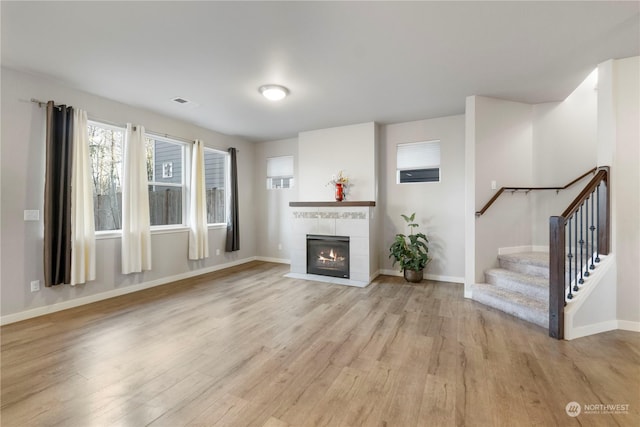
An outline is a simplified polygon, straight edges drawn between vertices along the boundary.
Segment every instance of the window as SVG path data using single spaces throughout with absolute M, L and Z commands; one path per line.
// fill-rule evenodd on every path
M 147 134 L 146 143 L 146 166 L 148 182 L 150 222 L 152 227 L 186 225 L 189 175 L 189 163 L 186 162 L 189 144 L 164 137 Z M 125 128 L 90 121 L 88 125 L 90 157 L 94 190 L 94 209 L 95 231 L 122 230 L 122 169 Z M 206 148 L 204 152 L 208 219 L 209 224 L 226 223 L 226 189 L 229 153 Z
M 226 190 L 228 163 L 229 156 L 228 153 L 208 148 L 204 148 L 205 177 L 208 224 L 215 224 L 226 223 Z
M 282 156 L 278 157 L 267 158 L 267 189 L 281 189 L 293 187 L 294 180 L 293 173 L 293 156 Z
M 180 225 L 184 224 L 186 204 L 185 199 L 186 195 L 185 176 L 185 159 L 186 143 L 148 134 L 146 139 L 147 171 L 149 186 L 149 200 L 150 222 L 151 226 Z
M 117 230 L 121 229 L 122 211 L 122 153 L 125 129 L 100 123 L 88 121 L 89 153 L 92 171 L 94 202 L 94 211 L 95 231 Z
M 409 183 L 440 182 L 440 140 L 431 141 L 397 144 L 397 183 Z

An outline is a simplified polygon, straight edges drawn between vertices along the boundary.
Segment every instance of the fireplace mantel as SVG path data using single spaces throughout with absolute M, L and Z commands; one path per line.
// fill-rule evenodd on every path
M 291 207 L 373 207 L 376 205 L 376 201 L 344 201 L 340 202 L 330 201 L 301 201 L 297 202 L 290 202 L 289 205 Z

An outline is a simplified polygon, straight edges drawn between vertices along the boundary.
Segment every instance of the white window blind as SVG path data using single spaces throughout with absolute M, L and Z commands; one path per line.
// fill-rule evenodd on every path
M 271 178 L 276 177 L 293 177 L 293 156 L 281 156 L 279 157 L 275 157 L 267 158 L 267 177 Z
M 400 170 L 419 169 L 430 168 L 436 168 L 440 166 L 440 140 L 431 141 L 397 144 L 397 169 Z
M 293 185 L 293 156 L 282 156 L 276 157 L 267 158 L 267 179 L 266 181 L 267 189 L 280 189 L 291 188 Z

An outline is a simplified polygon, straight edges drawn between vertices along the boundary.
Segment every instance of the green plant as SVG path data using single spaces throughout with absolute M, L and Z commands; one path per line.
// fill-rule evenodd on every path
M 419 232 L 414 234 L 414 230 L 420 225 L 414 223 L 415 217 L 415 212 L 411 216 L 401 215 L 409 227 L 411 232 L 408 236 L 403 234 L 396 234 L 395 238 L 389 250 L 389 258 L 394 258 L 393 266 L 399 263 L 401 270 L 409 270 L 418 271 L 423 270 L 430 260 L 428 253 L 428 240 L 425 234 Z

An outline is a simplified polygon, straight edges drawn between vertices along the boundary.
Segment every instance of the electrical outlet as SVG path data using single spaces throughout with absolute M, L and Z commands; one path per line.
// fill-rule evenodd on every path
M 24 210 L 24 221 L 39 221 L 39 210 Z
M 491 183 L 491 189 L 493 190 L 497 189 L 497 184 L 495 180 L 492 180 Z
M 282 244 L 280 244 L 282 243 L 278 244 L 278 250 L 281 251 L 282 249 Z
M 219 256 L 220 254 L 220 249 L 216 249 L 216 255 Z
M 40 290 L 40 282 L 39 280 L 35 280 L 30 282 L 30 286 L 31 292 L 35 292 Z

